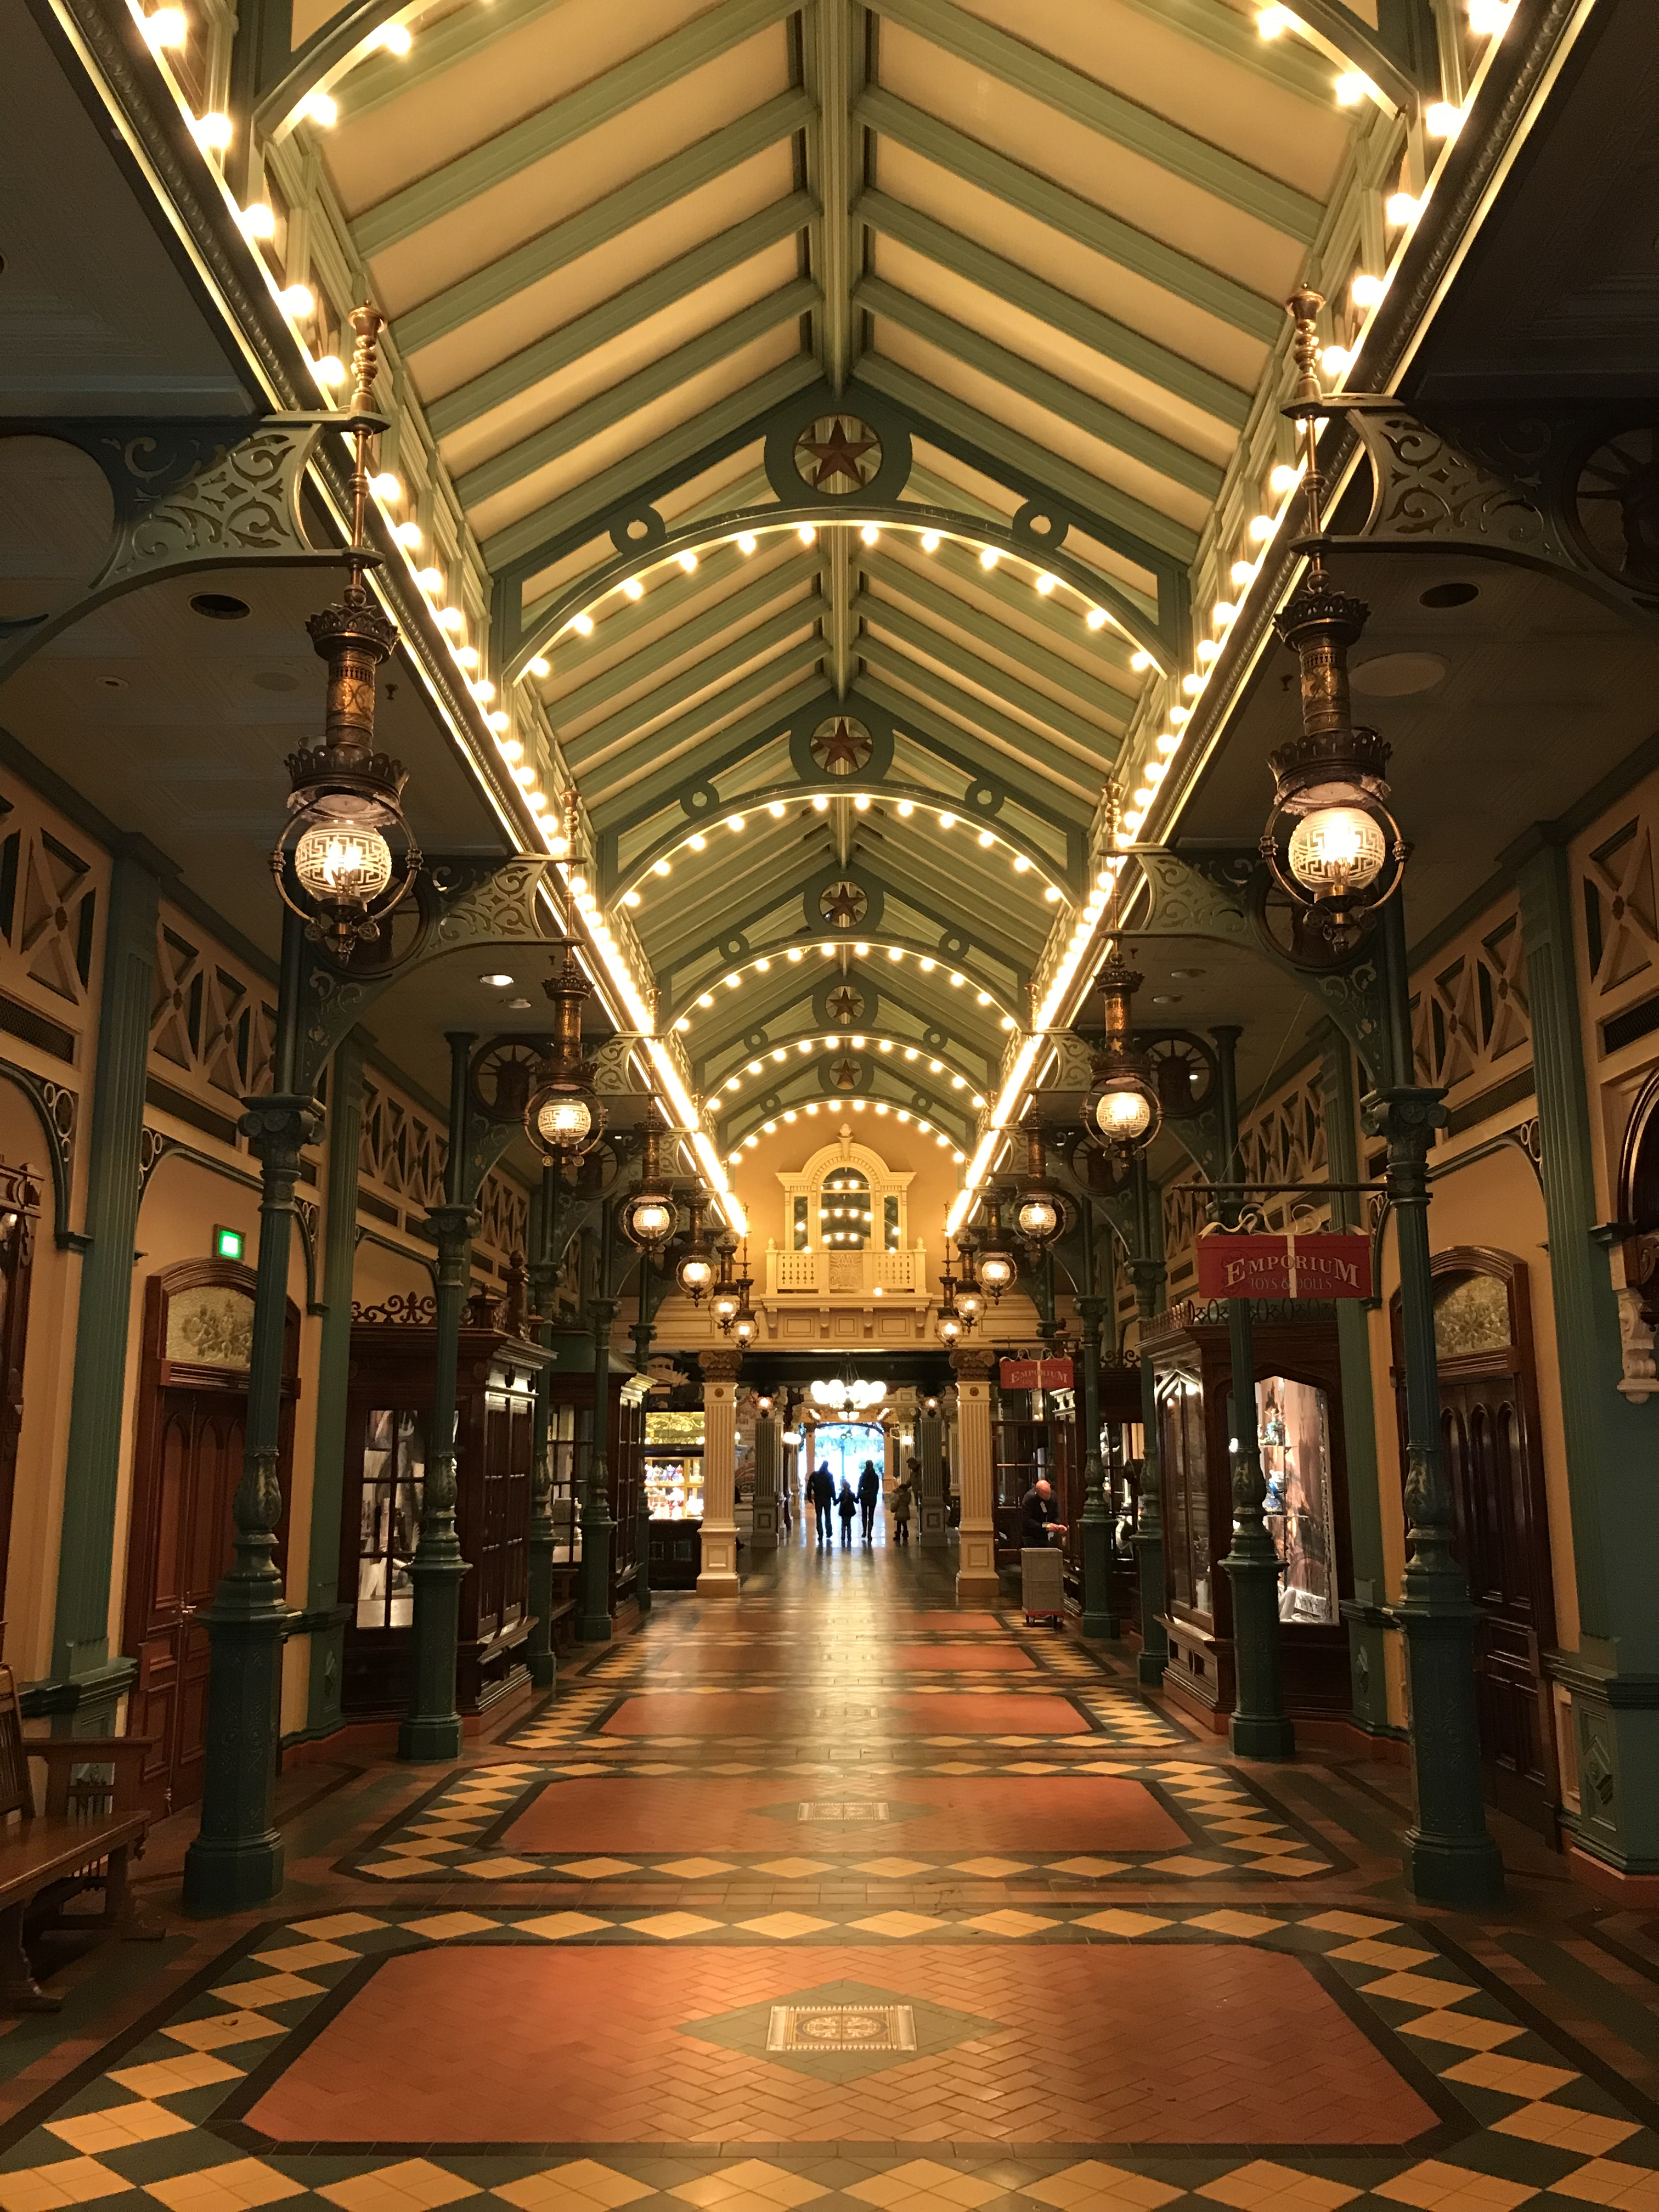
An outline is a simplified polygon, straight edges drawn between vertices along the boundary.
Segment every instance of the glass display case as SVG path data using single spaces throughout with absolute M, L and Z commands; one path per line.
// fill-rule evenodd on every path
M 1256 1419 L 1267 1493 L 1264 1515 L 1283 1569 L 1278 1601 L 1281 1672 L 1290 1711 L 1315 1715 L 1347 1712 L 1352 1706 L 1347 1641 L 1339 1605 L 1352 1591 L 1337 1337 L 1334 1308 L 1313 1302 L 1256 1302 L 1254 1310 Z M 1144 1340 L 1154 1369 L 1160 1468 L 1166 1629 L 1171 1652 L 1164 1686 L 1219 1729 L 1237 1701 L 1231 1583 L 1222 1563 L 1231 1547 L 1232 1518 L 1231 1368 L 1226 1304 L 1187 1302 L 1157 1317 Z
M 703 1413 L 700 1412 L 647 1412 L 644 1418 L 643 1478 L 652 1519 L 701 1521 L 702 1515 Z

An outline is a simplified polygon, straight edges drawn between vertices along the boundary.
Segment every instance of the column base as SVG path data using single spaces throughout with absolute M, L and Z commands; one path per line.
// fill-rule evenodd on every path
M 732 1524 L 710 1528 L 706 1522 L 701 1533 L 701 1569 L 696 1586 L 698 1595 L 716 1597 L 736 1597 L 740 1587 L 737 1565 L 737 1528 Z
M 427 1717 L 407 1717 L 399 1725 L 398 1754 L 400 1760 L 411 1763 L 427 1763 L 457 1760 L 461 1752 L 464 1726 L 457 1715 Z
M 957 1606 L 962 1609 L 984 1609 L 995 1607 L 1000 1603 L 1002 1595 L 1000 1578 L 994 1571 L 965 1568 L 958 1571 L 955 1587 Z
M 1229 1721 L 1229 1747 L 1237 1756 L 1263 1759 L 1283 1759 L 1294 1756 L 1296 1749 L 1294 1727 L 1287 1716 L 1246 1716 L 1235 1713 Z
M 1474 1906 L 1492 1904 L 1503 1899 L 1505 1877 L 1500 1852 L 1490 1837 L 1454 1839 L 1431 1838 L 1413 1828 L 1406 1834 L 1401 1860 L 1408 1887 L 1419 1900 L 1455 1906 Z
M 541 1691 L 556 1686 L 557 1676 L 556 1656 L 550 1650 L 545 1653 L 532 1652 L 528 1661 L 529 1675 L 533 1687 Z
M 931 1508 L 923 1506 L 918 1522 L 916 1540 L 921 1548 L 945 1549 L 948 1543 L 948 1529 L 942 1508 Z
M 1120 1634 L 1120 1626 L 1115 1615 L 1109 1612 L 1092 1613 L 1085 1612 L 1079 1620 L 1079 1634 L 1090 1640 L 1116 1640 Z
M 198 1837 L 188 1846 L 183 1872 L 183 1903 L 186 1911 L 195 1915 L 211 1916 L 242 1910 L 269 1899 L 282 1888 L 284 1877 L 284 1845 L 280 1836 L 273 1832 L 261 1838 L 220 1844 Z
M 1156 1689 L 1161 1686 L 1168 1662 L 1166 1654 L 1154 1653 L 1143 1650 L 1137 1654 L 1136 1675 L 1138 1682 L 1144 1687 Z

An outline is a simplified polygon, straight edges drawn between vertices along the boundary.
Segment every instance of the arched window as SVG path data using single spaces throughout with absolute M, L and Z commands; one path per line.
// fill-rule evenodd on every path
M 818 1193 L 819 1242 L 825 1249 L 860 1249 L 876 1242 L 873 1200 L 869 1182 L 863 1172 L 849 1168 L 838 1168 L 823 1178 Z

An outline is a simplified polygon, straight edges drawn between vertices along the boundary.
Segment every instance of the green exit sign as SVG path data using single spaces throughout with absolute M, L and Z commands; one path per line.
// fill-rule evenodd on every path
M 218 1259 L 240 1261 L 243 1259 L 244 1237 L 240 1230 L 217 1225 L 213 1231 L 213 1255 Z

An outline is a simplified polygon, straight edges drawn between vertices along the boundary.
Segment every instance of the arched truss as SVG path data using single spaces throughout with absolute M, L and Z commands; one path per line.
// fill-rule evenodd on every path
M 781 1093 L 768 1101 L 757 1101 L 725 1127 L 721 1156 L 731 1164 L 731 1155 L 746 1146 L 749 1139 L 793 1118 L 793 1126 L 811 1128 L 819 1115 L 855 1114 L 867 1118 L 872 1141 L 890 1121 L 899 1127 L 919 1128 L 930 1143 L 944 1135 L 951 1152 L 965 1154 L 968 1131 L 951 1109 L 935 1101 L 919 1108 L 911 1097 L 885 1097 L 873 1091 L 859 1093 L 816 1093 L 809 1097 L 785 1097 Z
M 985 1004 L 1017 1017 L 1014 994 L 963 956 L 941 955 L 937 946 L 888 933 L 873 933 L 855 940 L 868 948 L 866 957 L 872 960 L 895 949 L 915 959 L 919 969 L 924 960 L 932 963 L 933 971 L 963 978 L 957 988 L 969 993 L 975 1004 L 983 993 Z M 671 1026 L 694 1007 L 697 998 L 723 987 L 724 975 L 750 971 L 763 957 L 774 963 L 787 957 L 792 950 L 802 951 L 803 960 L 846 950 L 856 951 L 844 939 L 821 938 L 804 940 L 798 934 L 779 937 L 758 947 L 744 940 L 741 954 L 710 973 L 710 978 L 687 984 L 684 994 L 664 1007 L 662 1019 Z
M 895 1036 L 883 1037 L 872 1030 L 843 1035 L 817 1030 L 769 1039 L 766 1046 L 752 1053 L 737 1046 L 741 1063 L 714 1083 L 708 1094 L 708 1105 L 730 1103 L 724 1120 L 734 1118 L 757 1085 L 776 1086 L 793 1073 L 822 1073 L 824 1059 L 858 1057 L 875 1072 L 886 1071 L 896 1083 L 903 1083 L 909 1070 L 920 1067 L 914 1082 L 919 1087 L 927 1077 L 942 1078 L 953 1091 L 960 1082 L 963 1093 L 953 1110 L 963 1118 L 983 1107 L 985 1095 L 979 1079 L 941 1054 Z

